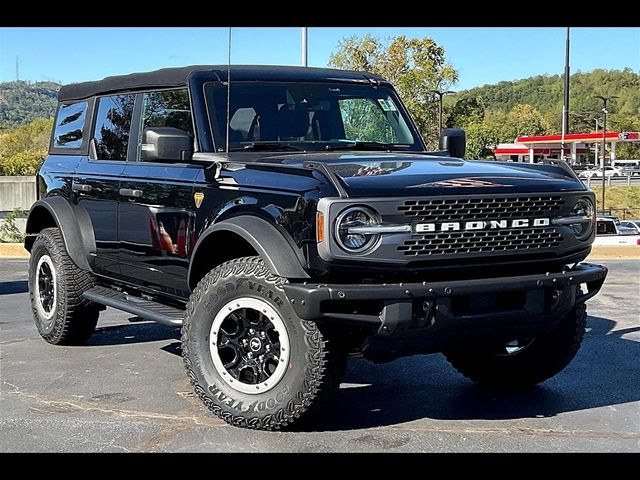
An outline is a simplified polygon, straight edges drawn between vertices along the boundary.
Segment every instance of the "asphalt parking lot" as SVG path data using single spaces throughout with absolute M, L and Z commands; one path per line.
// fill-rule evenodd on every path
M 611 451 L 640 452 L 640 260 L 603 261 L 611 270 L 602 292 L 589 303 L 588 331 L 582 348 L 570 366 L 559 375 L 528 392 L 493 394 L 476 387 L 454 371 L 440 355 L 407 358 L 385 365 L 376 366 L 359 359 L 351 360 L 339 393 L 321 431 L 286 433 L 255 432 L 231 427 L 208 412 L 193 395 L 187 381 L 180 356 L 179 331 L 110 309 L 102 313 L 97 332 L 84 347 L 55 347 L 41 340 L 33 323 L 28 300 L 26 276 L 27 260 L 0 259 L 0 451 L 72 452 L 91 451 L 138 452 L 161 451 L 266 452 L 385 451 L 432 452 Z

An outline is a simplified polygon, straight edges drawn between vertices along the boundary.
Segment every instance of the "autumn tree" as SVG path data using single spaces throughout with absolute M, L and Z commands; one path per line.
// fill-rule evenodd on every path
M 446 61 L 444 48 L 429 37 L 415 39 L 399 36 L 385 40 L 369 35 L 361 37 L 354 36 L 343 39 L 339 43 L 337 51 L 332 54 L 329 61 L 329 66 L 342 69 L 365 71 L 384 77 L 393 84 L 407 108 L 428 146 L 433 148 L 437 146 L 438 133 L 438 104 L 430 90 L 446 90 L 459 79 L 455 69 Z
M 0 175 L 34 175 L 42 164 L 47 152 L 53 123 L 53 119 L 38 118 L 31 122 L 0 133 Z

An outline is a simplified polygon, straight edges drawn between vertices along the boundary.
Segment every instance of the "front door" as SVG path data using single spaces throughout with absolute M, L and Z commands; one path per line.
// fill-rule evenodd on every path
M 143 132 L 146 127 L 170 127 L 179 128 L 193 134 L 192 118 L 186 89 L 149 92 L 142 94 L 142 105 L 137 127 L 137 150 L 136 161 L 128 163 L 123 173 L 119 191 L 120 201 L 118 220 L 121 271 L 125 280 L 143 287 L 158 289 L 171 296 L 185 299 L 189 294 L 187 279 L 190 252 L 193 247 L 195 211 L 194 182 L 203 167 L 195 164 L 181 163 L 147 162 L 140 158 L 140 146 Z
M 96 113 L 89 158 L 84 157 L 79 164 L 74 177 L 73 186 L 78 202 L 87 212 L 92 222 L 96 244 L 94 271 L 100 274 L 118 278 L 120 271 L 118 256 L 118 210 L 120 178 L 127 161 L 131 123 L 134 106 L 135 94 L 121 94 L 97 98 Z

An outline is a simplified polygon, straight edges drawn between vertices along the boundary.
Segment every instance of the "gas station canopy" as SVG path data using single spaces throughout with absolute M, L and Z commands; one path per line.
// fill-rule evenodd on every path
M 562 143 L 565 143 L 564 156 L 573 163 L 578 163 L 578 156 L 586 154 L 587 148 L 586 144 L 596 144 L 596 151 L 603 138 L 602 133 L 596 132 L 592 133 L 586 133 L 566 134 L 563 141 L 562 135 L 524 136 L 518 136 L 513 143 L 500 143 L 493 149 L 497 160 L 528 161 L 532 163 L 537 159 L 546 158 L 561 158 Z M 606 143 L 611 143 L 611 161 L 615 160 L 615 147 L 617 142 L 640 141 L 640 132 L 613 132 L 606 132 Z

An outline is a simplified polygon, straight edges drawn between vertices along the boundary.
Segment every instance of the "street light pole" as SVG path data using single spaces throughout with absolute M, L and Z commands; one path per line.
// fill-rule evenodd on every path
M 599 156 L 599 146 L 597 142 L 595 144 L 595 157 L 594 164 L 597 163 Z M 597 133 L 599 126 L 598 128 L 599 119 L 597 118 L 593 118 L 593 119 L 595 122 L 595 132 Z
M 603 114 L 603 125 L 602 148 L 601 166 L 602 176 L 602 197 L 601 208 L 602 214 L 604 214 L 605 206 L 605 192 L 606 184 L 605 180 L 606 143 L 606 126 L 608 110 L 607 109 L 607 105 L 608 101 L 619 97 L 616 96 L 596 96 L 603 101 L 603 106 L 602 110 Z
M 562 142 L 561 159 L 564 160 L 565 140 L 565 136 L 568 132 L 569 128 L 569 98 L 570 76 L 570 67 L 569 63 L 570 53 L 570 27 L 567 27 L 566 32 L 565 64 L 564 74 L 563 95 L 563 105 L 562 128 Z
M 447 91 L 431 90 L 428 92 L 437 95 L 439 99 L 439 132 L 441 132 L 443 128 L 443 97 L 448 94 L 453 94 L 457 92 L 451 91 Z
M 301 41 L 301 52 L 302 50 L 301 60 L 302 66 L 307 67 L 308 65 L 308 27 L 302 27 L 302 33 L 301 31 L 302 36 Z

